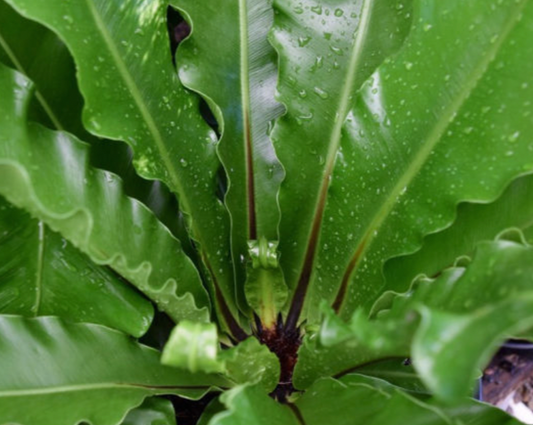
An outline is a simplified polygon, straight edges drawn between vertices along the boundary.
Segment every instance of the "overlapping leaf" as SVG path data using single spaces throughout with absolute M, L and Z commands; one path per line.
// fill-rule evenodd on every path
M 339 381 L 331 379 L 323 379 L 319 381 L 295 403 L 301 417 L 300 424 L 311 425 L 320 425 L 326 423 L 333 425 L 347 425 L 363 423 L 367 425 L 403 425 L 408 421 L 422 425 L 450 425 L 454 424 L 473 425 L 520 425 L 519 421 L 512 418 L 499 409 L 470 400 L 465 400 L 457 404 L 455 408 L 443 407 L 421 401 L 399 391 L 383 382 L 367 380 L 362 382 L 357 375 L 349 375 Z
M 204 96 L 212 106 L 218 119 L 222 133 L 218 151 L 228 177 L 228 190 L 224 201 L 231 215 L 233 256 L 242 304 L 246 306 L 244 299 L 243 284 L 245 280 L 245 260 L 248 255 L 247 241 L 264 238 L 270 241 L 278 241 L 279 211 L 277 197 L 279 186 L 283 173 L 269 137 L 269 123 L 280 114 L 282 108 L 274 100 L 277 75 L 275 52 L 266 39 L 273 20 L 271 0 L 210 1 L 172 0 L 172 4 L 184 11 L 191 22 L 193 32 L 190 38 L 180 45 L 177 58 L 181 79 L 186 85 Z
M 291 404 L 285 405 L 277 404 L 255 387 L 239 387 L 228 392 L 221 397 L 228 410 L 215 416 L 208 425 L 230 425 L 267 424 L 275 423 L 282 425 L 351 425 L 355 424 L 382 425 L 402 425 L 409 421 L 418 425 L 519 425 L 520 422 L 498 409 L 467 399 L 460 402 L 454 407 L 444 407 L 416 399 L 379 380 L 363 379 L 356 375 L 349 375 L 340 380 L 322 379 L 313 385 L 311 389 Z
M 68 320 L 101 324 L 127 332 L 138 337 L 146 332 L 153 316 L 153 309 L 150 303 L 125 282 L 106 267 L 98 266 L 59 235 L 47 228 L 45 224 L 31 218 L 28 214 L 9 205 L 4 199 L 0 200 L 0 314 L 17 314 L 29 317 L 50 315 L 59 316 Z
M 26 75 L 39 87 L 30 105 L 29 115 L 32 120 L 37 121 L 51 128 L 59 130 L 66 130 L 81 137 L 86 134 L 81 121 L 81 111 L 83 104 L 83 100 L 77 88 L 74 65 L 72 58 L 65 46 L 53 33 L 37 23 L 23 18 L 2 0 L 0 4 L 0 61 Z
M 135 151 L 135 168 L 144 178 L 161 180 L 178 195 L 181 209 L 188 216 L 191 233 L 203 251 L 203 257 L 214 280 L 231 310 L 234 297 L 234 290 L 228 238 L 229 222 L 225 210 L 216 197 L 216 175 L 219 165 L 215 150 L 215 137 L 199 115 L 197 99 L 181 86 L 172 64 L 166 27 L 166 3 L 162 0 L 151 1 L 137 0 L 118 1 L 96 0 L 66 2 L 59 0 L 44 3 L 40 0 L 8 0 L 22 15 L 40 22 L 53 29 L 65 42 L 72 54 L 77 65 L 79 86 L 85 100 L 84 123 L 88 130 L 101 137 L 126 141 Z M 216 302 L 223 302 L 219 295 Z
M 159 352 L 137 344 L 124 334 L 98 325 L 72 324 L 49 317 L 30 319 L 14 316 L 0 316 L 0 363 L 3 371 L 0 377 L 0 423 L 15 423 L 23 425 L 70 425 L 85 421 L 95 425 L 118 425 L 129 410 L 141 404 L 147 396 L 162 394 L 175 394 L 194 399 L 199 398 L 213 387 L 227 385 L 223 379 L 203 374 L 193 374 L 163 366 L 159 362 Z
M 6 94 L 0 101 L 0 192 L 12 203 L 27 210 L 56 230 L 99 264 L 108 264 L 129 280 L 157 303 L 158 307 L 176 320 L 187 318 L 202 321 L 208 318 L 208 299 L 197 272 L 191 262 L 184 254 L 179 243 L 143 205 L 125 196 L 120 181 L 113 174 L 93 169 L 88 165 L 88 147 L 65 132 L 54 132 L 35 124 L 27 124 L 25 114 L 31 95 L 31 83 L 27 78 L 16 72 L 0 66 L 0 90 Z
M 306 291 L 323 215 L 330 178 L 341 139 L 342 125 L 352 104 L 352 100 L 364 81 L 386 57 L 398 49 L 409 29 L 411 1 L 336 0 L 295 2 L 288 0 L 278 0 L 273 3 L 276 13 L 272 36 L 272 41 L 280 57 L 279 100 L 287 107 L 287 114 L 278 120 L 272 134 L 278 156 L 286 171 L 286 176 L 280 192 L 281 219 L 280 228 L 280 247 L 282 264 L 289 288 L 298 287 L 296 299 L 302 298 Z M 301 304 L 294 306 L 290 322 L 296 321 Z
M 533 176 L 529 175 L 515 180 L 495 202 L 487 204 L 464 203 L 459 205 L 456 218 L 452 226 L 442 231 L 425 238 L 421 250 L 411 255 L 391 259 L 384 267 L 385 278 L 390 288 L 403 288 L 408 287 L 414 278 L 420 274 L 434 276 L 447 267 L 451 266 L 458 257 L 472 255 L 475 245 L 478 241 L 494 239 L 501 231 L 512 227 L 525 231 L 533 225 Z
M 231 381 L 240 384 L 257 384 L 267 392 L 272 392 L 280 380 L 280 364 L 276 355 L 269 350 L 266 345 L 262 345 L 257 339 L 252 337 L 240 342 L 237 346 L 223 350 L 219 350 L 219 344 L 217 336 L 217 330 L 215 324 L 202 324 L 183 321 L 175 327 L 163 351 L 162 360 L 163 364 L 177 367 L 194 372 L 200 371 L 208 373 L 221 373 Z
M 221 396 L 221 400 L 228 410 L 216 415 L 209 421 L 209 425 L 247 425 L 251 424 L 260 425 L 269 425 L 273 423 L 280 425 L 301 425 L 301 424 L 286 405 L 279 404 L 271 398 L 260 388 L 253 386 L 241 386 L 225 393 Z
M 122 142 L 100 139 L 91 135 L 84 128 L 81 121 L 83 99 L 77 86 L 75 65 L 67 48 L 57 35 L 43 26 L 21 16 L 2 0 L 0 4 L 0 61 L 27 76 L 36 86 L 35 95 L 30 104 L 28 115 L 30 120 L 38 122 L 54 130 L 66 130 L 87 142 L 91 143 L 91 162 L 95 167 L 104 169 L 119 175 L 123 179 L 126 194 L 139 200 L 150 208 L 165 225 L 179 238 L 189 256 L 195 255 L 184 227 L 184 223 L 176 212 L 178 208 L 176 199 L 160 181 L 148 181 L 138 177 L 133 169 L 131 149 Z
M 437 2 L 430 0 L 416 1 L 411 32 L 401 52 L 378 69 L 367 82 L 353 103 L 344 127 L 325 212 L 308 312 L 314 318 L 314 308 L 324 297 L 347 319 L 360 304 L 369 309 L 384 287 L 381 271 L 385 259 L 417 250 L 423 236 L 446 227 L 453 221 L 457 203 L 465 200 L 485 202 L 494 200 L 511 180 L 533 169 L 533 150 L 528 136 L 533 120 L 533 63 L 525 59 L 533 54 L 533 5 L 528 0 L 490 4 L 482 0 Z M 332 291 L 332 281 L 340 285 Z
M 461 267 L 448 269 L 436 280 L 420 280 L 412 291 L 389 302 L 388 309 L 381 312 L 378 317 L 368 320 L 363 310 L 356 312 L 348 326 L 330 312 L 320 334 L 320 338 L 308 338 L 300 352 L 295 374 L 295 384 L 304 389 L 320 376 L 334 375 L 339 376 L 366 364 L 393 357 L 405 358 L 411 356 L 421 379 L 430 391 L 443 399 L 455 400 L 469 391 L 477 369 L 484 366 L 502 341 L 510 335 L 528 330 L 533 324 L 531 313 L 533 306 L 533 248 L 519 243 L 502 240 L 480 244 L 473 261 L 466 270 Z

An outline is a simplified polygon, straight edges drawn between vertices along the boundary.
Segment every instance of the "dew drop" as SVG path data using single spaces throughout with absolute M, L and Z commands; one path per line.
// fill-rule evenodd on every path
M 323 14 L 322 13 L 322 7 L 320 5 L 316 5 L 316 6 L 311 7 L 311 11 L 319 15 Z
M 322 99 L 327 99 L 329 96 L 328 92 L 319 87 L 315 87 L 314 89 L 314 93 L 315 93 Z
M 520 135 L 520 133 L 521 132 L 517 131 L 512 134 L 508 136 L 508 141 L 511 142 L 516 142 L 518 139 Z
M 311 38 L 312 37 L 305 36 L 307 37 L 299 37 L 298 40 L 298 44 L 300 47 L 304 47 L 310 42 Z

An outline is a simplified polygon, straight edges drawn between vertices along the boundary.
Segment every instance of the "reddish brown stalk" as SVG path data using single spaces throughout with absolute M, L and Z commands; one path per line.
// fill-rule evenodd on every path
M 215 297 L 218 308 L 219 311 L 226 323 L 232 335 L 237 341 L 241 341 L 245 340 L 248 336 L 244 331 L 239 325 L 233 316 L 229 308 L 221 291 L 215 276 L 209 263 L 203 255 L 204 263 L 209 271 L 213 284 L 215 292 Z
M 294 414 L 297 420 L 300 425 L 306 425 L 306 423 L 303 417 L 303 416 L 297 406 L 294 404 L 289 403 L 288 406 Z
M 277 400 L 283 403 L 286 403 L 289 395 L 293 393 L 295 390 L 292 384 L 292 379 L 293 373 L 297 360 L 297 353 L 302 341 L 299 329 L 288 331 L 283 326 L 282 320 L 280 316 L 276 325 L 271 328 L 264 328 L 258 325 L 257 332 L 257 336 L 261 343 L 265 345 L 278 357 L 280 364 L 280 377 L 278 385 L 270 395 Z
M 332 172 L 333 164 L 333 160 L 325 172 L 325 177 L 322 183 L 315 216 L 313 222 L 302 269 L 295 292 L 293 296 L 292 302 L 285 325 L 286 329 L 296 329 L 304 303 L 311 276 L 320 231 L 325 208 L 330 176 Z
M 359 245 L 347 268 L 343 277 L 342 282 L 332 307 L 335 311 L 338 314 L 343 304 L 348 289 L 349 283 L 352 273 L 360 258 L 363 252 L 367 242 L 366 236 Z

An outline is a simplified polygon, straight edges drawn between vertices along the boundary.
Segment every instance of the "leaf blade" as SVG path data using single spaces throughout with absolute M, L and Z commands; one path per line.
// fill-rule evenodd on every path
M 371 425 L 388 424 L 403 424 L 408 417 L 417 424 L 424 425 L 449 425 L 458 423 L 471 424 L 499 424 L 518 425 L 520 422 L 494 407 L 468 400 L 464 400 L 459 407 L 440 406 L 424 400 L 419 400 L 410 396 L 376 380 L 369 380 L 363 383 L 354 375 L 349 375 L 338 381 L 331 379 L 322 379 L 313 386 L 313 391 L 307 392 L 295 403 L 302 415 L 305 425 L 316 425 L 326 423 L 334 425 L 347 425 L 355 423 L 363 423 Z M 359 400 L 361 403 L 354 403 L 353 400 Z
M 66 133 L 54 132 L 26 122 L 25 112 L 31 95 L 31 83 L 19 73 L 0 66 L 0 85 L 6 94 L 0 102 L 1 115 L 0 120 L 0 192 L 12 203 L 27 210 L 44 221 L 53 229 L 58 230 L 79 249 L 88 254 L 95 263 L 110 265 L 155 301 L 160 308 L 176 320 L 187 317 L 206 322 L 208 315 L 208 299 L 197 272 L 190 260 L 182 252 L 180 244 L 141 203 L 124 196 L 121 183 L 113 174 L 93 169 L 89 166 L 87 146 Z M 160 248 L 160 254 L 149 248 L 155 245 Z M 172 255 L 172 261 L 164 259 Z M 115 211 L 111 217 L 108 211 Z
M 27 319 L 15 316 L 0 316 L 1 338 L 1 363 L 6 368 L 0 379 L 0 420 L 4 423 L 19 423 L 25 425 L 70 425 L 81 420 L 88 420 L 95 425 L 107 425 L 118 424 L 130 409 L 137 406 L 149 395 L 166 394 L 179 394 L 186 397 L 199 398 L 213 386 L 224 385 L 224 379 L 207 375 L 195 375 L 162 366 L 156 351 L 140 345 L 123 334 L 98 325 L 72 324 L 50 317 Z M 102 353 L 101 346 L 107 347 L 108 352 Z
M 429 0 L 417 3 L 412 31 L 399 54 L 380 67 L 360 92 L 347 120 L 328 200 L 316 270 L 312 282 L 314 300 L 306 307 L 310 314 L 321 298 L 329 299 L 348 318 L 360 304 L 369 309 L 384 288 L 381 270 L 385 260 L 417 249 L 423 236 L 446 226 L 453 221 L 456 204 L 466 200 L 485 202 L 494 200 L 513 179 L 532 170 L 533 158 L 525 137 L 501 141 L 511 130 L 523 132 L 530 124 L 529 111 L 524 109 L 523 101 L 529 97 L 527 81 L 531 74 L 520 65 L 532 35 L 528 22 L 532 9 L 528 2 L 508 4 L 490 11 L 480 3 L 433 3 Z M 321 280 L 335 281 L 340 286 L 334 291 L 328 288 L 319 289 Z M 477 50 L 473 52 L 459 40 L 476 39 Z M 501 115 L 497 110 L 501 102 L 505 105 Z M 455 49 L 455 42 L 462 46 L 461 50 Z M 358 176 L 366 176 L 353 185 Z
M 269 137 L 269 123 L 281 113 L 282 108 L 274 99 L 277 72 L 275 52 L 266 39 L 273 20 L 273 13 L 269 0 L 241 0 L 223 4 L 218 0 L 203 3 L 187 0 L 174 0 L 172 4 L 185 12 L 192 25 L 192 35 L 180 44 L 177 55 L 180 77 L 186 86 L 201 94 L 213 108 L 218 119 L 222 134 L 217 150 L 228 176 L 228 189 L 225 195 L 225 202 L 231 217 L 233 259 L 237 275 L 238 293 L 242 309 L 248 310 L 243 290 L 246 260 L 248 256 L 248 241 L 264 238 L 270 241 L 278 241 L 279 208 L 277 197 L 283 173 Z M 225 28 L 223 37 L 219 36 L 220 28 Z
M 276 15 L 271 39 L 280 59 L 279 100 L 286 105 L 287 113 L 276 121 L 272 136 L 277 154 L 287 173 L 280 192 L 281 221 L 280 226 L 280 246 L 282 266 L 289 286 L 294 292 L 292 307 L 288 314 L 287 325 L 293 327 L 297 324 L 311 274 L 324 215 L 329 182 L 341 136 L 342 124 L 350 108 L 351 100 L 364 81 L 385 58 L 399 48 L 408 29 L 410 2 L 329 1 L 323 2 L 307 1 L 297 5 L 285 0 L 274 1 Z M 405 11 L 395 7 L 400 4 L 405 5 Z
M 172 64 L 165 22 L 166 2 L 159 0 L 148 3 L 142 0 L 114 1 L 89 0 L 67 3 L 60 1 L 44 6 L 40 0 L 8 0 L 22 15 L 47 25 L 64 40 L 72 54 L 78 68 L 78 82 L 85 101 L 83 120 L 87 130 L 98 136 L 127 142 L 135 152 L 134 166 L 143 178 L 163 181 L 178 197 L 181 209 L 187 217 L 190 231 L 203 253 L 202 257 L 213 279 L 213 292 L 222 291 L 230 311 L 234 311 L 234 283 L 229 259 L 230 253 L 226 236 L 229 231 L 227 215 L 223 206 L 216 198 L 216 173 L 219 166 L 215 151 L 216 138 L 203 121 L 198 111 L 198 100 L 181 86 Z M 119 22 L 114 18 L 119 15 L 123 17 Z M 222 298 L 215 297 L 219 303 Z
M 42 223 L 30 218 L 28 214 L 14 208 L 0 198 L 0 279 L 2 283 L 0 287 L 0 314 L 20 314 L 29 317 L 52 315 L 74 321 L 100 324 L 126 332 L 138 338 L 147 331 L 153 317 L 153 308 L 149 301 L 144 298 L 109 270 L 94 263 Z
M 357 370 L 361 366 L 396 357 L 400 358 L 413 357 L 413 365 L 425 385 L 441 400 L 456 401 L 469 392 L 477 371 L 484 366 L 503 341 L 514 334 L 529 330 L 533 324 L 530 312 L 533 301 L 531 289 L 531 269 L 533 250 L 531 246 L 504 240 L 480 243 L 475 256 L 468 268 L 460 267 L 447 269 L 436 279 L 420 279 L 409 292 L 383 301 L 381 311 L 374 317 L 369 318 L 361 308 L 353 317 L 348 325 L 330 311 L 327 315 L 319 337 L 308 338 L 299 353 L 299 360 L 295 372 L 295 385 L 305 389 L 320 376 L 333 375 L 338 377 Z

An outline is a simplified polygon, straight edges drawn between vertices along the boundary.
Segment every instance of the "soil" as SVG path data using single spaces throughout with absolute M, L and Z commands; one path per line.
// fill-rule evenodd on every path
M 516 414 L 516 405 L 522 405 L 522 410 L 533 410 L 533 344 L 522 341 L 509 341 L 495 355 L 489 365 L 485 370 L 481 383 L 481 399 L 486 402 L 492 404 L 497 405 L 512 414 Z

